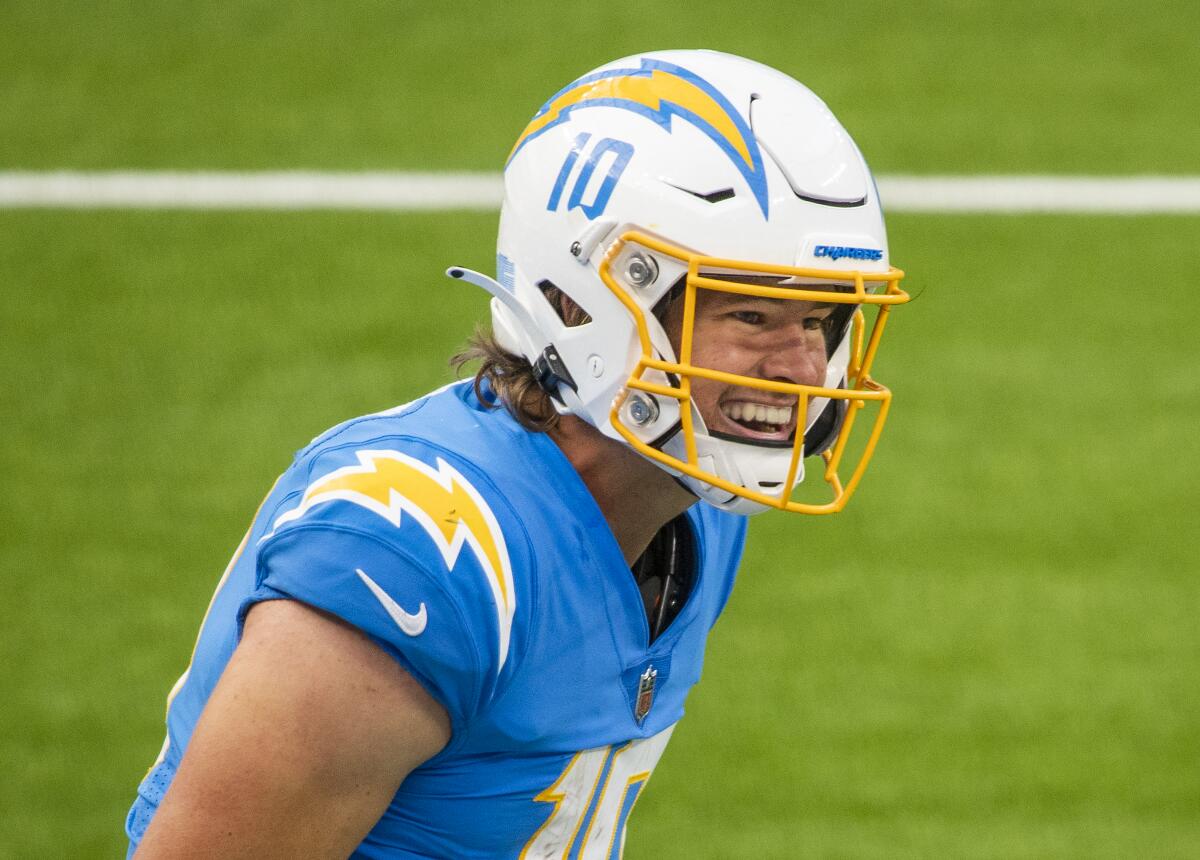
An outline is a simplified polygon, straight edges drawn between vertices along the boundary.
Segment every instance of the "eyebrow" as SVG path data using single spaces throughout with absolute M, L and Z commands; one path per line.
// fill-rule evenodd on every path
M 833 310 L 840 306 L 840 303 L 821 301 L 813 301 L 802 298 L 790 299 L 735 293 L 728 293 L 720 291 L 708 291 L 711 295 L 720 297 L 720 301 L 724 303 L 734 303 L 748 301 L 764 302 L 773 305 L 779 304 L 806 303 L 811 304 L 813 310 Z

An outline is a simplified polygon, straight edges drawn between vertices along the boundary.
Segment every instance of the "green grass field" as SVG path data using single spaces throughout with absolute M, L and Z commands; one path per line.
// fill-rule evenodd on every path
M 14 49 L 0 52 L 0 165 L 31 168 L 178 168 L 497 169 L 519 132 L 545 98 L 583 72 L 611 59 L 648 49 L 707 47 L 744 54 L 793 74 L 827 99 L 879 173 L 985 172 L 1178 173 L 1200 172 L 1200 96 L 1194 55 L 1200 8 L 1191 0 L 1150 0 L 1135 9 L 1120 0 L 1046 0 L 1035 7 L 996 0 L 916 0 L 903 5 L 874 0 L 859 3 L 695 0 L 685 9 L 662 0 L 612 0 L 604 5 L 531 0 L 454 7 L 404 0 L 293 4 L 286 9 L 264 0 L 202 4 L 7 0 L 0 8 L 0 31 Z
M 1200 854 L 1200 589 L 1193 537 L 1200 401 L 1188 250 L 1200 246 L 1200 217 L 896 216 L 889 218 L 892 250 L 918 299 L 895 314 L 876 369 L 897 397 L 881 450 L 848 512 L 835 518 L 758 517 L 738 589 L 711 642 L 703 681 L 631 824 L 627 857 L 1194 857 Z M 164 695 L 183 669 L 211 590 L 262 496 L 296 449 L 336 420 L 404 401 L 452 378 L 444 360 L 485 313 L 485 296 L 440 275 L 448 263 L 490 267 L 496 217 L 483 214 L 0 211 L 0 414 L 7 443 L 0 447 L 0 563 L 7 594 L 1 606 L 0 858 L 121 856 L 123 816 L 162 739 Z M 529 3 L 450 13 L 407 2 L 322 7 L 36 4 L 16 1 L 0 6 L 0 30 L 16 50 L 0 52 L 0 168 L 497 168 L 517 130 L 550 91 L 596 63 L 643 47 L 705 44 L 750 54 L 798 75 L 830 100 L 880 173 L 1200 173 L 1194 40 L 1200 17 L 1194 4 L 1046 3 L 1035 13 L 999 2 L 887 4 L 698 4 L 685 21 L 660 4 L 569 9 Z

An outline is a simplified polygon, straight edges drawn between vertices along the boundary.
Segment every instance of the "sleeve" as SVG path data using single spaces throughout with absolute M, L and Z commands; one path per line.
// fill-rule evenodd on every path
M 329 613 L 364 631 L 399 662 L 449 712 L 455 733 L 480 715 L 496 695 L 508 654 L 515 599 L 511 566 L 502 529 L 487 500 L 443 458 L 417 459 L 399 452 L 374 450 L 344 466 L 316 470 L 305 491 L 274 517 L 274 528 L 257 546 L 256 588 L 242 606 L 241 618 L 253 603 L 280 598 L 294 599 Z
M 490 696 L 489 665 L 486 643 L 479 642 L 471 614 L 437 573 L 403 551 L 364 533 L 322 525 L 308 525 L 288 530 L 272 538 L 260 550 L 258 562 L 258 587 L 241 611 L 242 618 L 251 604 L 264 600 L 282 598 L 300 601 L 329 613 L 358 628 L 388 652 L 448 711 L 456 731 L 478 714 Z

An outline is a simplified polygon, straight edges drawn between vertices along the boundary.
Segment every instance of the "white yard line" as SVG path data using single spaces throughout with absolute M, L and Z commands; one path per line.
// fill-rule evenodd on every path
M 1031 213 L 1040 212 L 1118 214 L 1163 213 L 1200 213 L 1200 176 L 1162 176 L 1107 177 L 1061 176 L 885 176 L 878 179 L 880 192 L 886 211 L 927 212 Z
M 499 174 L 473 173 L 161 172 L 114 172 L 92 173 L 64 172 L 0 172 L 0 207 L 242 209 L 496 209 L 502 196 L 502 183 Z
M 502 197 L 502 179 L 495 173 L 150 172 L 0 172 L 0 208 L 316 209 L 450 210 L 459 209 L 496 210 Z M 883 176 L 877 181 L 887 212 L 988 212 L 1005 213 L 1040 212 L 1120 214 L 1161 213 L 1200 213 L 1200 177 L 966 176 Z

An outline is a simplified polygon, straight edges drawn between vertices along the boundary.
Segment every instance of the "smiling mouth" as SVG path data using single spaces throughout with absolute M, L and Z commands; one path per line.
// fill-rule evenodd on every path
M 781 406 L 772 406 L 744 401 L 731 401 L 720 404 L 721 413 L 738 427 L 757 435 L 777 438 L 789 432 L 793 422 L 795 408 L 789 405 Z

